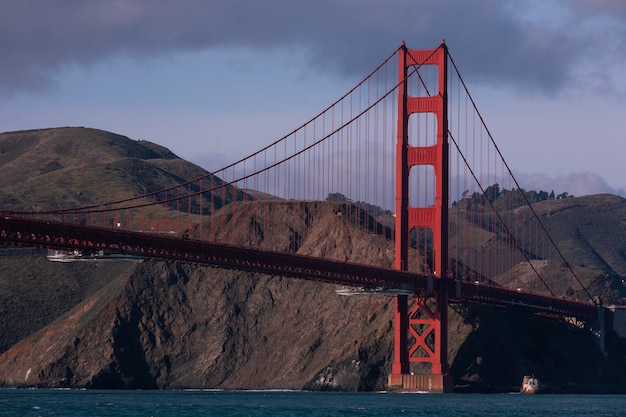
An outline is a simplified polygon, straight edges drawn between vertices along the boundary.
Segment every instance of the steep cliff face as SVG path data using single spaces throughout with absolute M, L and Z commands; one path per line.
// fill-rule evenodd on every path
M 240 272 L 154 261 L 139 263 L 131 275 L 119 277 L 55 322 L 22 341 L 0 356 L 0 381 L 9 386 L 46 386 L 104 388 L 286 388 L 299 389 L 314 380 L 317 373 L 346 361 L 351 369 L 348 376 L 335 375 L 314 383 L 326 389 L 380 389 L 378 378 L 383 376 L 391 347 L 389 297 L 344 297 L 336 295 L 332 286 L 303 281 L 292 281 L 276 277 L 262 277 Z
M 111 262 L 66 264 L 49 262 L 46 258 L 47 250 L 37 249 L 4 247 L 0 251 L 0 352 L 3 352 L 22 339 L 52 322 L 61 315 L 67 312 L 99 290 L 112 280 L 132 269 L 133 265 L 127 262 Z

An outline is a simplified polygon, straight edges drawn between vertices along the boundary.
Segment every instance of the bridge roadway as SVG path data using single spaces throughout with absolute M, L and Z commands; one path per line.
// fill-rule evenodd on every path
M 62 223 L 2 215 L 0 219 L 0 244 L 70 250 L 106 251 L 149 258 L 204 264 L 223 268 L 249 271 L 271 275 L 312 280 L 333 284 L 359 288 L 366 291 L 392 293 L 413 294 L 422 296 L 447 291 L 451 303 L 481 303 L 511 308 L 517 308 L 537 314 L 558 317 L 575 317 L 581 320 L 592 320 L 598 315 L 597 307 L 593 304 L 513 290 L 502 287 L 481 285 L 458 280 L 444 279 L 392 269 L 342 262 L 294 254 L 288 254 L 207 242 L 158 234 L 143 233 L 74 224 Z

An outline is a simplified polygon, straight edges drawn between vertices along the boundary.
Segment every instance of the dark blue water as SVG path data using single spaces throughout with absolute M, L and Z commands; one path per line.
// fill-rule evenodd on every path
M 434 416 L 590 416 L 597 417 L 626 416 L 626 395 L 536 395 L 500 394 L 456 394 L 436 395 L 414 394 L 364 393 L 253 392 L 201 391 L 85 391 L 63 390 L 0 390 L 0 416 L 178 416 L 253 416 Z

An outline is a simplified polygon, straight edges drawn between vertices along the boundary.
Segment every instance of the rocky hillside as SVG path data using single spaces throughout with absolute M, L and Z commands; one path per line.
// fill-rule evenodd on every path
M 386 296 L 338 296 L 331 285 L 198 266 L 150 260 L 135 262 L 106 261 L 62 264 L 46 262 L 45 251 L 19 248 L 3 248 L 0 255 L 0 386 L 17 386 L 166 389 L 181 388 L 276 388 L 338 390 L 384 390 L 391 363 L 393 298 Z M 93 129 L 67 128 L 0 134 L 0 209 L 27 209 L 35 205 L 47 208 L 87 204 L 136 195 L 204 174 L 203 170 L 156 145 Z M 450 363 L 459 390 L 516 390 L 524 374 L 533 373 L 557 387 L 626 386 L 626 360 L 621 339 L 612 337 L 608 357 L 601 354 L 588 332 L 567 325 L 485 307 L 455 306 L 450 315 Z M 285 228 L 285 240 L 260 243 L 275 249 L 293 248 L 291 240 L 297 236 L 297 252 L 357 262 L 375 259 L 382 265 L 390 265 L 394 255 L 392 242 L 336 215 L 332 203 L 273 202 L 264 199 L 275 215 L 251 220 L 246 202 L 227 205 L 218 213 L 240 228 L 211 229 L 231 243 L 264 236 L 258 229 Z M 595 196 L 541 203 L 537 208 L 569 255 L 574 254 L 599 292 L 616 300 L 625 297 L 620 278 L 626 258 L 617 239 L 612 245 L 593 233 L 603 225 L 621 225 L 626 202 L 615 196 Z M 588 223 L 576 224 L 575 220 L 589 217 Z

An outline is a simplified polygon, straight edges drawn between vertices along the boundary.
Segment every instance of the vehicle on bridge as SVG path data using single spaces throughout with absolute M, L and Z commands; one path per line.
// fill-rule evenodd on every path
M 107 252 L 102 250 L 94 252 L 93 251 L 71 250 L 65 250 L 49 249 L 48 251 L 47 258 L 49 261 L 67 263 L 73 262 L 90 261 L 123 260 L 130 261 L 137 261 L 141 259 L 141 257 L 130 255 L 120 254 Z

